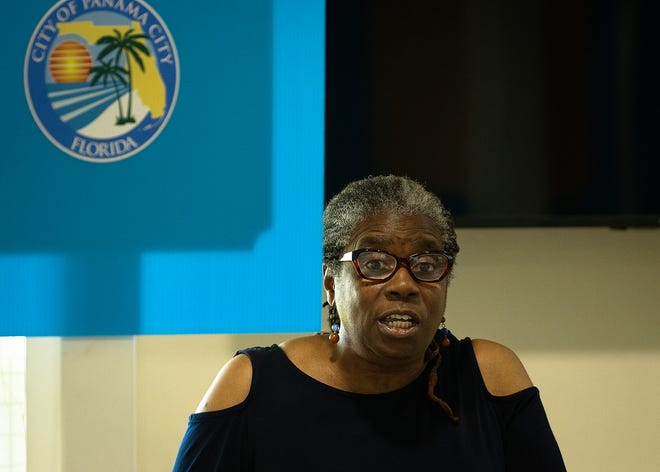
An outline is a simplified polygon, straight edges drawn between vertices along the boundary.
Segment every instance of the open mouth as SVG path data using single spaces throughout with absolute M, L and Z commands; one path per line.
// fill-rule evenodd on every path
M 395 313 L 396 314 L 390 314 L 386 316 L 379 320 L 382 324 L 389 328 L 394 329 L 402 329 L 404 330 L 412 328 L 418 324 L 418 322 L 412 315 Z

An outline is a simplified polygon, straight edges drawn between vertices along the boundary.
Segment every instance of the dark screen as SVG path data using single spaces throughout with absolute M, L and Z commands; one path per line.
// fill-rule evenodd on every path
M 657 138 L 660 123 L 659 4 L 649 1 L 558 1 L 513 2 L 478 0 L 463 2 L 431 1 L 327 1 L 326 60 L 326 200 L 352 180 L 372 174 L 404 174 L 423 182 L 442 198 L 460 226 L 587 225 L 624 226 L 658 226 L 660 213 L 660 168 Z

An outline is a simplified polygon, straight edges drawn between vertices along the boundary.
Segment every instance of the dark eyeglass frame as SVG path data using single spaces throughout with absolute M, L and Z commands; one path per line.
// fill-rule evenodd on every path
M 392 278 L 397 272 L 400 266 L 404 265 L 413 279 L 419 282 L 427 282 L 432 283 L 441 281 L 449 274 L 453 266 L 454 260 L 453 256 L 444 251 L 425 251 L 416 253 L 404 258 L 399 257 L 381 249 L 371 248 L 361 248 L 346 253 L 338 260 L 341 262 L 352 262 L 358 275 L 365 279 L 380 282 L 384 282 Z M 364 274 L 361 269 L 358 262 L 358 257 L 365 252 L 373 252 L 382 253 L 392 257 L 396 260 L 396 264 L 391 274 L 384 278 L 379 278 L 369 277 Z M 427 280 L 419 279 L 413 272 L 410 265 L 410 259 L 424 255 L 441 255 L 445 257 L 448 262 L 447 266 L 441 275 L 437 279 Z

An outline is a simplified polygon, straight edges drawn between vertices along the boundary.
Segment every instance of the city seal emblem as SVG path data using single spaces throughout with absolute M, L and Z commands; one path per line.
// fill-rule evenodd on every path
M 44 16 L 32 35 L 25 57 L 24 84 L 28 105 L 37 124 L 46 137 L 62 151 L 81 160 L 98 163 L 118 161 L 134 155 L 145 149 L 163 130 L 173 112 L 179 88 L 179 60 L 173 39 L 168 29 L 157 13 L 146 2 L 135 0 L 64 0 L 55 4 Z

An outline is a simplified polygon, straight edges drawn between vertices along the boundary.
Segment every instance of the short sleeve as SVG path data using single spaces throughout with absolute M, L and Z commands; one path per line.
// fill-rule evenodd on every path
M 188 426 L 181 443 L 174 465 L 173 472 L 210 472 L 215 471 L 236 472 L 247 469 L 245 462 L 249 456 L 244 449 L 245 428 L 241 404 L 225 410 L 193 414 L 190 416 Z
M 497 409 L 502 422 L 504 437 L 504 447 L 506 467 L 506 472 L 565 472 L 566 470 L 559 447 L 552 431 L 537 388 L 531 387 L 518 393 L 504 397 L 493 397 L 493 401 Z

